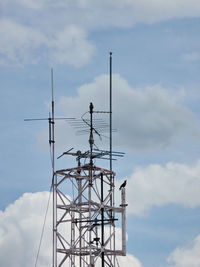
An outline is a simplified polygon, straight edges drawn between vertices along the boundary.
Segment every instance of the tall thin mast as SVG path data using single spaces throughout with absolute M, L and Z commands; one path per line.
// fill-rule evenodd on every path
M 112 171 L 112 52 L 110 52 L 110 111 L 109 109 L 110 115 L 110 171 Z M 112 182 L 112 178 L 111 176 L 111 180 Z
M 54 127 L 55 129 L 54 125 L 55 121 L 54 120 L 54 91 L 53 76 L 53 69 L 51 69 L 51 79 L 52 95 L 52 122 L 51 120 L 52 126 L 52 162 L 53 174 L 54 176 L 55 166 L 55 138 Z
M 55 160 L 55 140 L 54 125 L 55 121 L 54 120 L 54 92 L 53 75 L 53 69 L 51 69 L 51 90 L 52 96 L 51 111 L 52 115 L 51 122 L 52 138 L 50 141 L 50 142 L 52 145 L 52 171 L 53 195 L 53 267 L 57 267 L 56 264 L 56 235 L 55 231 L 56 223 L 56 215 L 55 198 Z
M 110 107 L 109 111 L 110 117 L 110 152 L 110 174 L 111 172 L 110 179 L 110 189 L 111 193 L 110 198 L 110 206 L 113 206 L 114 204 L 114 177 L 112 174 L 112 52 L 110 52 L 110 90 L 109 101 Z M 114 232 L 113 239 L 113 247 L 115 251 L 115 225 L 113 225 L 113 234 Z M 116 255 L 113 255 L 113 266 L 115 267 L 115 265 Z M 114 218 L 114 215 L 112 210 L 111 213 L 111 219 Z M 111 233 L 111 224 L 110 226 L 110 235 Z

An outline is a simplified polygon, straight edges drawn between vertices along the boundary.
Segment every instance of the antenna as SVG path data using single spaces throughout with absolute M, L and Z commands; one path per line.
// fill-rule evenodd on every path
M 53 194 L 53 232 L 53 254 L 52 252 L 53 260 L 53 267 L 56 267 L 56 255 L 55 251 L 56 243 L 55 227 L 56 225 L 56 215 L 55 210 L 56 212 L 55 205 L 55 174 L 54 176 L 55 168 L 55 135 L 54 137 L 55 132 L 54 111 L 54 91 L 53 74 L 53 68 L 51 68 L 51 83 L 52 101 L 51 106 L 52 110 L 51 111 L 52 115 L 52 119 L 50 121 L 51 125 L 50 129 L 52 132 L 52 141 L 50 138 L 50 145 L 51 143 L 53 144 L 52 149 L 52 176 Z
M 51 80 L 52 96 L 52 101 L 51 105 L 52 109 L 51 111 L 52 115 L 52 119 L 50 119 L 51 127 L 52 137 L 52 141 L 50 138 L 50 145 L 52 142 L 52 166 L 53 174 L 54 176 L 55 162 L 55 125 L 54 116 L 55 118 L 54 113 L 54 89 L 53 72 L 53 68 L 51 68 Z
M 47 118 L 31 118 L 25 119 L 23 120 L 28 122 L 33 121 L 48 121 L 49 125 L 49 143 L 51 151 L 52 159 L 51 157 L 52 163 L 52 181 L 51 188 L 53 188 L 53 250 L 52 257 L 53 267 L 57 267 L 57 254 L 56 250 L 57 244 L 57 239 L 55 230 L 56 226 L 56 217 L 57 219 L 56 208 L 55 204 L 56 192 L 55 169 L 55 120 L 63 120 L 72 121 L 76 118 L 61 117 L 55 118 L 54 96 L 54 85 L 53 68 L 51 68 L 51 113 L 49 113 L 49 117 Z
M 55 181 L 54 214 L 56 214 L 56 219 L 54 232 L 56 237 L 57 246 L 54 251 L 56 259 L 56 263 L 55 267 L 67 266 L 68 263 L 70 267 L 92 267 L 96 266 L 109 267 L 116 267 L 116 255 L 126 255 L 125 236 L 125 211 L 126 207 L 125 200 L 125 191 L 123 191 L 123 199 L 122 203 L 119 207 L 115 207 L 111 202 L 114 198 L 114 179 L 110 180 L 115 174 L 114 172 L 97 166 L 93 163 L 95 159 L 101 159 L 116 160 L 112 157 L 123 157 L 124 153 L 115 151 L 94 149 L 94 137 L 95 129 L 93 123 L 95 113 L 101 113 L 95 111 L 92 103 L 90 103 L 88 113 L 90 117 L 86 124 L 89 128 L 89 150 L 83 153 L 79 150 L 73 153 L 72 148 L 61 154 L 58 158 L 67 155 L 75 156 L 78 164 L 75 168 L 62 169 L 55 172 Z M 115 249 L 115 222 L 121 214 L 122 220 L 122 249 L 118 250 Z M 64 224 L 71 231 L 66 236 L 63 231 Z M 70 193 L 71 187 L 73 193 L 71 198 L 67 197 Z M 110 230 L 106 231 L 106 226 Z
M 110 52 L 109 65 L 110 73 L 109 78 L 110 84 L 109 89 L 109 108 L 110 114 L 109 118 L 110 122 L 110 136 L 109 134 L 110 140 L 110 193 L 111 191 L 110 200 L 110 206 L 113 206 L 114 204 L 114 189 L 112 186 L 113 183 L 114 185 L 114 177 L 112 174 L 112 52 Z M 114 229 L 113 245 L 114 251 L 115 249 L 115 226 Z M 110 214 L 111 218 L 114 216 L 112 211 L 111 209 Z M 114 255 L 114 267 L 115 265 L 116 255 Z M 110 227 L 110 233 L 111 231 L 111 225 Z
M 93 103 L 90 103 L 88 112 L 84 113 L 80 120 L 73 121 L 73 118 L 69 118 L 70 123 L 79 128 L 85 127 L 84 131 L 89 134 L 89 149 L 84 152 L 79 151 L 74 152 L 72 147 L 56 158 L 58 159 L 65 155 L 76 156 L 77 167 L 55 170 L 55 119 L 67 119 L 65 118 L 55 118 L 54 101 L 54 92 L 53 69 L 51 69 L 51 91 L 52 96 L 51 107 L 51 111 L 49 118 L 37 119 L 27 119 L 28 121 L 33 120 L 49 120 L 49 141 L 52 154 L 52 176 L 53 198 L 53 244 L 52 267 L 62 267 L 66 266 L 73 267 L 93 267 L 97 266 L 108 267 L 116 267 L 116 256 L 126 256 L 126 197 L 125 186 L 121 191 L 121 205 L 115 207 L 114 198 L 114 192 L 115 188 L 114 179 L 115 174 L 112 169 L 112 161 L 119 157 L 123 157 L 125 153 L 112 150 L 112 134 L 113 130 L 112 125 L 112 52 L 110 52 L 110 88 L 109 111 L 95 111 Z M 101 136 L 100 129 L 106 128 L 107 124 L 100 119 L 95 118 L 100 113 L 105 113 L 109 114 L 109 146 L 108 150 L 104 150 L 96 149 L 94 134 Z M 115 243 L 115 222 L 121 217 L 122 236 L 122 244 L 121 248 L 116 250 Z M 104 159 L 109 160 L 110 165 L 107 169 L 96 166 L 96 159 Z M 84 117 L 86 113 L 89 118 Z
M 110 102 L 110 170 L 112 173 L 112 52 L 110 52 L 110 100 L 109 98 Z M 111 179 L 112 181 L 112 176 Z

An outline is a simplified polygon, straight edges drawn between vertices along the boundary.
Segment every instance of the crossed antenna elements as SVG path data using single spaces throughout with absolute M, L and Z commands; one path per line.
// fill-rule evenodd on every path
M 81 119 L 82 123 L 73 118 L 52 118 L 50 115 L 49 118 L 33 119 L 25 119 L 25 121 L 49 120 L 49 144 L 53 143 L 53 148 L 55 142 L 51 135 L 52 129 L 55 125 L 55 120 L 66 120 L 73 124 L 72 122 L 80 127 L 84 124 L 84 131 L 89 134 L 89 150 L 84 152 L 78 151 L 72 153 L 72 148 L 58 156 L 58 159 L 65 155 L 75 156 L 78 163 L 77 167 L 53 171 L 53 267 L 63 267 L 67 266 L 74 267 L 92 267 L 97 266 L 108 267 L 115 267 L 117 262 L 117 256 L 126 256 L 126 206 L 125 187 L 121 191 L 121 205 L 118 207 L 115 206 L 114 194 L 115 186 L 114 180 L 115 174 L 112 170 L 108 170 L 94 165 L 94 159 L 116 160 L 117 157 L 123 157 L 125 153 L 107 150 L 100 150 L 95 147 L 94 134 L 101 136 L 100 132 L 102 124 L 104 129 L 105 124 L 100 120 L 93 118 L 94 114 L 107 113 L 103 112 L 95 111 L 92 102 L 89 106 L 89 111 L 84 114 Z M 121 249 L 116 249 L 115 224 L 119 219 L 121 215 L 121 226 L 122 230 L 121 237 L 122 242 Z M 81 159 L 89 159 L 89 163 L 81 165 Z M 69 188 L 73 188 L 73 196 L 69 197 Z M 89 119 L 85 118 L 86 114 L 90 115 Z
M 88 115 L 91 115 L 86 124 L 83 118 L 83 120 L 87 127 L 87 131 L 89 134 L 89 150 L 83 153 L 79 150 L 76 152 L 72 152 L 73 148 L 61 154 L 58 159 L 65 155 L 75 156 L 78 163 L 78 167 L 58 170 L 54 174 L 53 189 L 54 221 L 53 225 L 54 241 L 54 267 L 68 266 L 73 267 L 92 267 L 97 266 L 108 267 L 115 267 L 117 262 L 117 256 L 122 256 L 126 255 L 126 206 L 125 187 L 121 187 L 121 203 L 119 207 L 115 206 L 115 201 L 114 197 L 115 185 L 114 180 L 115 174 L 112 170 L 108 170 L 94 165 L 94 159 L 107 159 L 116 160 L 111 157 L 123 157 L 124 153 L 105 150 L 96 149 L 94 143 L 94 133 L 99 135 L 99 132 L 95 129 L 93 118 L 94 113 L 101 113 L 94 111 L 94 106 L 90 102 Z M 115 224 L 117 220 L 121 221 L 121 249 L 116 249 Z M 89 161 L 81 166 L 81 159 L 89 159 Z M 72 196 L 69 198 L 69 189 L 72 188 Z
M 49 117 L 47 118 L 28 118 L 23 120 L 28 122 L 31 121 L 48 121 L 49 125 L 49 144 L 55 143 L 54 136 L 52 136 L 52 132 L 54 132 L 54 128 L 55 120 L 61 120 L 72 121 L 76 119 L 72 117 L 58 117 L 56 118 L 52 117 L 49 113 Z
M 69 121 L 69 123 L 76 131 L 77 129 L 76 133 L 77 135 L 81 135 L 88 134 L 90 131 L 90 127 L 91 127 L 90 123 L 91 123 L 89 118 L 85 118 L 86 116 L 89 112 L 87 110 L 81 117 L 81 119 L 77 119 Z M 104 133 L 108 133 L 110 125 L 106 121 L 101 118 L 97 118 L 93 119 L 93 129 L 94 133 L 98 135 L 100 138 L 100 140 L 102 136 L 108 138 L 110 138 L 102 134 Z M 100 114 L 108 114 L 111 112 L 103 111 L 93 111 L 93 113 Z M 117 131 L 116 129 L 112 129 L 112 132 L 116 132 Z
M 77 160 L 79 163 L 81 159 L 85 159 L 89 158 L 94 159 L 116 160 L 117 159 L 112 157 L 123 157 L 125 153 L 98 149 L 96 145 L 95 144 L 93 136 L 94 133 L 99 136 L 99 137 L 102 141 L 102 136 L 105 137 L 102 133 L 103 132 L 108 132 L 109 128 L 109 124 L 100 118 L 93 118 L 93 114 L 96 114 L 109 113 L 111 112 L 103 111 L 94 111 L 93 108 L 94 108 L 92 103 L 90 103 L 90 111 L 85 112 L 82 116 L 81 119 L 70 120 L 69 123 L 72 126 L 77 130 L 77 134 L 90 134 L 90 138 L 89 140 L 90 146 L 90 150 L 87 151 L 83 153 L 79 150 L 76 152 L 70 152 L 74 149 L 72 148 L 68 150 L 69 151 L 64 152 L 59 156 L 56 158 L 58 159 L 65 155 L 77 156 Z M 90 114 L 90 118 L 85 118 L 86 114 Z M 94 145 L 97 148 L 93 148 Z M 112 130 L 112 132 L 117 130 Z
M 125 156 L 123 152 L 117 152 L 112 150 L 112 132 L 117 130 L 112 128 L 112 54 L 110 51 L 110 107 L 109 112 L 105 111 L 95 111 L 92 103 L 90 103 L 88 112 L 84 113 L 81 119 L 69 118 L 55 118 L 54 113 L 53 71 L 51 69 L 52 95 L 52 106 L 51 113 L 48 118 L 30 119 L 24 119 L 27 121 L 47 120 L 49 123 L 49 143 L 51 147 L 52 159 L 52 165 L 53 213 L 53 236 L 52 267 L 64 267 L 68 266 L 73 267 L 114 267 L 119 266 L 117 256 L 126 256 L 126 191 L 125 186 L 121 187 L 121 204 L 115 207 L 115 174 L 112 168 L 112 163 L 116 158 Z M 89 134 L 89 150 L 85 152 L 78 151 L 72 152 L 73 148 L 61 154 L 58 159 L 65 155 L 75 156 L 77 161 L 77 167 L 58 170 L 55 170 L 55 134 L 54 132 L 56 120 L 66 120 L 77 130 L 77 134 Z M 102 138 L 103 134 L 109 130 L 109 143 L 110 145 L 108 150 L 101 150 L 95 146 L 94 134 Z M 116 248 L 116 220 L 121 224 L 121 243 L 120 248 Z M 95 166 L 94 159 L 102 159 L 109 160 L 110 164 L 109 170 L 104 168 Z M 94 118 L 94 114 L 109 113 L 109 124 L 98 118 Z M 81 162 L 82 158 L 86 161 Z

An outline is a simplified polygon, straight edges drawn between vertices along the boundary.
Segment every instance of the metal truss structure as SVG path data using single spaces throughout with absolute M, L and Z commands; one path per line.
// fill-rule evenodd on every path
M 49 118 L 31 119 L 25 119 L 25 121 L 48 120 L 49 124 L 49 141 L 52 159 L 52 169 L 53 177 L 52 181 L 53 195 L 53 252 L 52 267 L 102 267 L 106 266 L 115 267 L 118 263 L 116 256 L 126 256 L 126 212 L 125 183 L 121 185 L 121 203 L 117 208 L 115 205 L 115 174 L 112 169 L 112 165 L 113 157 L 122 157 L 124 153 L 112 151 L 112 55 L 110 52 L 110 108 L 109 112 L 103 111 L 94 111 L 93 103 L 90 103 L 88 115 L 90 115 L 89 119 L 83 118 L 75 123 L 87 125 L 87 129 L 82 131 L 89 134 L 89 150 L 83 153 L 80 151 L 73 153 L 69 150 L 63 153 L 59 158 L 64 155 L 70 155 L 75 156 L 78 163 L 77 167 L 55 171 L 55 138 L 54 134 L 55 120 L 74 120 L 74 118 L 54 118 L 54 111 L 53 68 L 51 71 L 52 93 L 52 110 Z M 94 113 L 109 113 L 110 121 L 109 125 L 110 127 L 110 146 L 109 151 L 96 149 L 94 147 L 94 134 L 101 135 L 95 127 L 95 121 L 93 118 Z M 116 249 L 116 222 L 120 218 L 121 225 L 121 247 Z M 110 161 L 110 166 L 109 170 L 95 166 L 95 159 L 106 159 Z M 105 128 L 108 125 L 98 119 L 96 121 L 99 127 Z
M 53 267 L 69 266 L 72 267 L 81 267 L 108 266 L 112 267 L 116 266 L 116 256 L 121 255 L 126 255 L 126 213 L 125 186 L 121 190 L 121 206 L 115 207 L 114 193 L 115 189 L 114 180 L 115 173 L 111 170 L 100 168 L 94 165 L 94 159 L 103 158 L 107 155 L 113 155 L 118 156 L 118 152 L 98 151 L 93 151 L 94 140 L 93 135 L 95 132 L 93 125 L 93 114 L 94 112 L 92 103 L 90 103 L 90 139 L 89 137 L 90 150 L 82 154 L 80 150 L 75 153 L 66 152 L 62 154 L 75 155 L 78 162 L 78 167 L 54 171 L 53 186 Z M 115 224 L 119 217 L 120 217 L 122 231 L 121 236 L 122 240 L 120 249 L 116 250 Z M 89 162 L 81 165 L 83 159 Z

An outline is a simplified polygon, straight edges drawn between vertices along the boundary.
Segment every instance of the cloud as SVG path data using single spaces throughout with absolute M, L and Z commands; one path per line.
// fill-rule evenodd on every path
M 188 246 L 176 248 L 169 256 L 167 260 L 169 264 L 168 267 L 199 267 L 200 265 L 199 252 L 200 254 L 200 235 L 198 235 Z
M 1 37 L 0 46 L 0 58 L 1 62 L 6 64 L 11 62 L 18 65 L 22 65 L 28 63 L 33 63 L 33 64 L 37 62 L 38 58 L 33 56 L 38 48 L 47 43 L 46 37 L 40 32 L 32 28 L 13 21 L 8 19 L 0 19 L 0 33 Z
M 141 150 L 152 150 L 164 148 L 176 143 L 177 140 L 183 138 L 193 138 L 194 135 L 198 135 L 197 124 L 194 114 L 181 103 L 183 97 L 173 91 L 173 96 L 165 89 L 158 85 L 151 86 L 143 88 L 132 88 L 120 75 L 116 74 L 113 77 L 113 128 L 117 128 L 117 132 L 113 134 L 114 142 L 114 146 L 126 148 L 130 151 Z M 61 97 L 56 107 L 57 114 L 61 114 L 65 117 L 79 117 L 88 110 L 89 103 L 93 102 L 95 110 L 103 110 L 108 111 L 109 107 L 109 77 L 106 75 L 102 75 L 95 78 L 92 82 L 79 87 L 77 96 L 73 97 Z M 88 137 L 72 137 L 76 134 L 67 126 L 66 122 L 60 123 L 56 123 L 56 133 L 57 147 L 61 147 L 61 144 L 65 144 L 66 147 L 76 147 L 77 142 L 80 144 L 87 143 Z M 108 114 L 95 114 L 93 118 L 100 118 L 108 122 Z M 45 139 L 40 137 L 40 147 Z M 100 139 L 96 136 L 96 143 Z M 103 144 L 97 143 L 101 146 Z
M 80 27 L 70 25 L 57 31 L 53 34 L 36 29 L 31 26 L 25 26 L 24 24 L 16 22 L 10 19 L 0 19 L 0 33 L 1 37 L 0 44 L 0 64 L 14 64 L 22 66 L 28 64 L 35 64 L 44 59 L 53 64 L 67 64 L 78 67 L 88 63 L 95 50 L 94 46 L 88 41 L 86 32 Z
M 48 46 L 50 47 L 50 51 L 49 56 L 53 62 L 59 63 L 62 64 L 69 64 L 74 66 L 79 67 L 89 62 L 95 50 L 94 46 L 88 42 L 86 32 L 82 29 L 76 26 L 72 25 L 71 25 L 63 29 L 60 33 L 59 31 L 51 41 L 50 39 Z
M 107 27 L 105 26 L 124 27 L 131 27 L 139 23 L 144 23 L 146 24 L 169 20 L 171 19 L 193 17 L 199 17 L 200 13 L 200 4 L 198 0 L 193 0 L 189 2 L 186 0 L 174 0 L 176 1 L 171 0 L 164 3 L 162 0 L 154 0 L 150 1 L 146 0 L 134 0 L 118 0 L 116 1 L 112 0 L 108 1 L 104 0 L 95 2 L 91 0 L 77 0 L 77 6 L 86 12 L 87 16 L 90 9 L 92 12 L 93 16 L 87 18 L 95 25 L 102 26 Z M 100 18 L 104 13 L 104 20 L 100 20 Z
M 30 0 L 14 0 L 16 1 L 7 0 L 6 5 L 14 4 L 19 7 L 23 7 L 37 11 L 50 11 L 51 8 L 57 8 L 64 9 L 67 15 L 73 12 L 74 22 L 77 21 L 80 26 L 81 21 L 85 26 L 95 28 L 102 26 L 106 27 L 106 26 L 129 27 L 134 25 L 137 23 L 151 23 L 168 20 L 169 19 L 191 17 L 196 17 L 200 15 L 200 5 L 198 0 L 193 0 L 189 1 L 185 0 L 171 0 L 164 2 L 161 0 L 154 0 L 150 1 L 146 0 L 103 0 L 99 1 L 85 0 L 77 0 L 73 1 L 73 4 L 63 0 L 58 0 L 55 6 L 55 1 L 49 0 L 36 1 Z M 102 15 L 104 18 L 102 21 Z
M 5 17 L 13 25 L 4 25 L 1 21 L 0 26 L 1 30 L 0 51 L 1 55 L 0 62 L 2 64 L 12 63 L 18 64 L 34 64 L 42 57 L 47 63 L 51 54 L 51 59 L 60 64 L 69 64 L 75 66 L 81 66 L 88 63 L 95 51 L 94 46 L 87 38 L 88 35 L 100 29 L 111 28 L 128 28 L 133 27 L 139 23 L 149 24 L 172 19 L 181 18 L 200 17 L 200 4 L 198 0 L 173 0 L 168 1 L 156 0 L 149 1 L 147 0 L 116 0 L 118 1 L 110 0 L 95 1 L 87 0 L 77 0 L 72 2 L 64 0 L 53 1 L 51 0 L 8 0 L 0 2 L 0 8 L 2 11 L 2 17 Z M 36 53 L 35 49 L 40 50 Z M 76 55 L 73 61 L 73 55 Z M 71 28 L 73 24 L 73 31 Z M 25 54 L 22 53 L 23 49 Z
M 2 266 L 8 266 L 23 267 L 34 266 L 36 257 L 37 250 L 46 208 L 48 196 L 48 192 L 40 192 L 35 194 L 27 193 L 25 194 L 14 203 L 8 206 L 5 211 L 1 211 L 0 216 L 0 261 Z M 40 266 L 43 267 L 50 266 L 51 262 L 51 235 L 45 235 L 43 246 L 49 248 L 42 250 L 40 262 Z M 47 219 L 47 225 L 48 231 L 50 231 L 51 219 L 51 215 Z M 8 251 L 12 256 L 8 257 Z
M 47 203 L 48 202 L 49 192 L 38 192 L 36 193 L 26 193 L 12 204 L 8 206 L 5 210 L 0 212 L 0 258 L 1 266 L 6 267 L 4 266 L 27 267 L 34 266 L 42 227 Z M 52 238 L 52 231 L 51 227 L 52 215 L 50 211 L 47 217 L 47 221 L 43 240 L 38 263 L 38 266 L 43 267 L 51 266 Z M 124 267 L 128 265 L 134 267 L 142 267 L 141 262 L 132 255 L 127 255 L 127 257 L 119 257 L 120 266 Z M 10 256 L 8 257 L 8 250 Z
M 127 266 L 132 267 L 142 267 L 142 265 L 140 261 L 135 257 L 133 255 L 127 254 L 126 257 L 121 257 L 123 256 L 118 257 L 118 261 L 120 266 L 123 267 Z
M 144 215 L 148 211 L 154 206 L 160 207 L 168 204 L 172 204 L 181 205 L 188 208 L 192 208 L 196 207 L 200 205 L 199 193 L 200 189 L 200 159 L 195 164 L 191 165 L 170 162 L 163 166 L 156 164 L 152 164 L 146 167 L 140 167 L 136 168 L 132 175 L 128 178 L 127 185 L 127 200 L 128 206 L 127 210 L 129 214 Z M 122 181 L 116 180 L 116 187 L 117 189 Z

